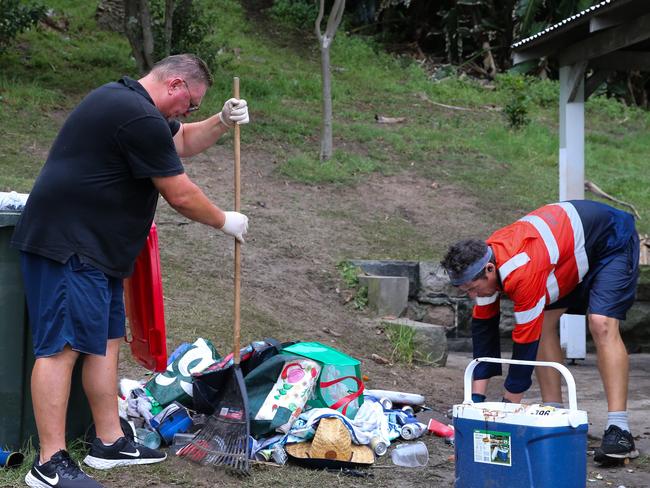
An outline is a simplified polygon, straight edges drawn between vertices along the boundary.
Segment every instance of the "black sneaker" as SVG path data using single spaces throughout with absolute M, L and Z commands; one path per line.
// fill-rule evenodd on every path
M 113 445 L 106 446 L 98 439 L 94 439 L 89 453 L 82 462 L 96 469 L 109 469 L 115 467 L 142 464 L 148 464 L 157 463 L 165 460 L 167 456 L 163 452 L 146 447 L 124 437 L 120 437 Z
M 49 461 L 41 465 L 38 464 L 39 460 L 39 453 L 37 453 L 32 467 L 25 477 L 25 483 L 29 486 L 35 488 L 105 488 L 101 484 L 96 481 L 83 472 L 75 461 L 72 460 L 68 453 L 64 450 L 60 450 L 52 456 Z
M 622 429 L 615 425 L 610 425 L 605 432 L 603 437 L 601 446 L 595 450 L 594 457 L 594 461 L 603 464 L 627 458 L 635 458 L 639 456 L 639 452 L 636 450 L 634 440 L 630 432 Z

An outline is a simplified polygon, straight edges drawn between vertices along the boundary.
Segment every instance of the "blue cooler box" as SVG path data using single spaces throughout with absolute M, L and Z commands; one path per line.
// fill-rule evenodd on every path
M 453 406 L 453 423 L 455 431 L 456 477 L 455 488 L 480 488 L 497 487 L 520 488 L 581 488 L 586 486 L 586 459 L 588 420 L 586 411 L 577 410 L 574 379 L 568 369 L 558 363 L 509 360 L 493 358 L 477 358 L 469 364 L 465 373 L 465 403 Z M 529 405 L 497 402 L 471 403 L 471 386 L 474 369 L 479 362 L 492 362 L 553 367 L 561 372 L 567 382 L 570 409 L 560 409 L 537 404 Z

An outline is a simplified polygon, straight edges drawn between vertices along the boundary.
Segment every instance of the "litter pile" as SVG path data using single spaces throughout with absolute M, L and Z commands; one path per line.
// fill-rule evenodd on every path
M 315 342 L 280 343 L 272 339 L 253 342 L 240 350 L 241 366 L 247 394 L 250 435 L 246 450 L 251 460 L 284 464 L 289 460 L 307 466 L 321 468 L 361 467 L 373 464 L 376 456 L 385 456 L 391 443 L 401 440 L 413 441 L 427 433 L 434 433 L 453 443 L 454 429 L 433 420 L 427 425 L 418 421 L 417 414 L 426 409 L 424 397 L 417 394 L 365 389 L 359 361 L 330 346 Z M 206 439 L 202 432 L 211 417 L 224 414 L 215 410 L 220 404 L 225 379 L 233 365 L 233 354 L 221 358 L 211 341 L 200 338 L 192 344 L 182 344 L 170 355 L 166 371 L 153 375 L 146 383 L 122 378 L 120 385 L 120 416 L 130 424 L 138 441 L 149 447 L 170 446 L 173 453 L 194 461 L 211 464 L 206 453 Z M 428 452 L 423 442 L 403 444 L 391 452 L 393 463 L 404 466 L 424 466 L 428 460 Z M 228 412 L 232 417 L 241 419 L 243 412 Z
M 316 342 L 280 342 L 270 339 L 252 342 L 243 348 L 239 347 L 238 313 L 235 313 L 234 342 L 232 352 L 223 358 L 210 341 L 199 337 L 193 344 L 181 344 L 167 359 L 162 287 L 156 228 L 154 224 L 144 249 L 136 261 L 133 275 L 125 281 L 125 304 L 131 332 L 130 346 L 134 358 L 146 368 L 159 372 L 146 382 L 121 380 L 120 416 L 133 424 L 139 441 L 154 448 L 162 444 L 169 446 L 180 456 L 198 463 L 223 466 L 248 473 L 251 461 L 285 464 L 290 459 L 300 463 L 323 467 L 367 466 L 386 453 L 391 443 L 399 439 L 415 440 L 429 430 L 449 439 L 453 438 L 453 429 L 442 424 L 425 426 L 415 416 L 425 408 L 422 395 L 380 390 L 365 390 L 359 361 L 332 347 Z M 391 451 L 391 458 L 397 464 L 405 466 L 424 466 L 428 461 L 428 453 L 423 443 L 412 443 Z M 236 293 L 234 311 L 238 312 L 238 298 Z

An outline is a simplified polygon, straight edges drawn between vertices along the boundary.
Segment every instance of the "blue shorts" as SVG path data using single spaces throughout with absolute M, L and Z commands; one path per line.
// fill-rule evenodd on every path
M 625 320 L 627 312 L 634 303 L 639 275 L 639 252 L 640 248 L 638 236 L 635 232 L 627 245 L 622 250 L 599 261 L 590 264 L 590 269 L 584 279 L 571 293 L 546 307 L 548 309 L 568 308 L 567 313 L 574 314 L 596 314 L 620 320 Z
M 109 276 L 88 264 L 82 263 L 75 254 L 65 264 L 34 254 L 21 252 L 21 262 L 29 319 L 32 331 L 34 354 L 36 358 L 52 356 L 60 353 L 67 344 L 74 350 L 82 353 L 105 356 L 108 339 L 123 337 L 125 333 L 125 315 L 123 297 L 123 280 Z

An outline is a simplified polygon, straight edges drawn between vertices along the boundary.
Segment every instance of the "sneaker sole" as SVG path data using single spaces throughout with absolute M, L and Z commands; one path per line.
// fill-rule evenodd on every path
M 29 487 L 36 488 L 52 488 L 52 485 L 47 484 L 39 480 L 34 476 L 32 475 L 31 471 L 26 474 L 24 481 Z
M 603 453 L 602 455 L 610 458 L 619 459 L 623 459 L 627 458 L 634 459 L 638 457 L 639 455 L 639 451 L 637 450 L 633 450 L 628 453 L 618 454 L 609 454 Z
M 89 455 L 84 458 L 83 462 L 87 465 L 95 469 L 104 470 L 122 466 L 126 466 L 150 464 L 161 462 L 167 459 L 167 455 L 161 458 L 137 459 L 117 459 L 113 460 L 94 457 Z

